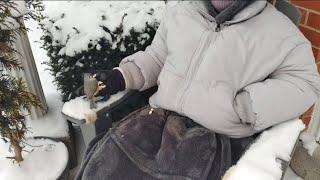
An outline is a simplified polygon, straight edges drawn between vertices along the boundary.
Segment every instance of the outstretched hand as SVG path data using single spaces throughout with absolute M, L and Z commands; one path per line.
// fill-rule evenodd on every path
M 101 74 L 94 77 L 98 80 L 98 86 L 96 91 L 95 96 L 101 96 L 105 97 L 106 96 L 115 94 L 119 92 L 120 91 L 125 90 L 125 82 L 124 78 L 122 74 L 119 70 L 115 69 L 108 74 L 109 75 Z
M 95 91 L 94 96 L 102 96 L 106 95 L 104 91 L 106 89 L 106 85 L 101 81 L 98 81 L 97 88 L 96 89 L 96 93 Z

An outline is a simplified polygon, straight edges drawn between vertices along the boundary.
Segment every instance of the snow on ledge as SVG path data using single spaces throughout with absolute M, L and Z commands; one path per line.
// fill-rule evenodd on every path
M 241 179 L 250 180 L 280 180 L 282 175 L 281 163 L 278 159 L 288 161 L 297 139 L 301 131 L 305 127 L 301 120 L 297 119 L 283 123 L 273 127 L 270 129 L 263 132 L 254 144 L 253 143 L 234 167 L 230 170 L 228 180 L 243 180 Z
M 98 102 L 97 104 L 97 108 L 95 109 L 90 109 L 90 103 L 82 97 L 78 97 L 67 102 L 63 105 L 62 111 L 64 114 L 76 119 L 81 120 L 85 119 L 85 115 L 92 114 L 92 112 L 96 112 L 100 110 L 105 107 L 109 106 L 113 103 L 117 101 L 122 98 L 122 97 L 128 93 L 128 91 L 123 91 L 111 96 L 107 101 L 103 102 Z
M 33 119 L 29 116 L 26 117 L 26 125 L 29 129 L 25 137 L 43 136 L 55 138 L 61 138 L 68 137 L 69 135 L 69 130 L 67 122 L 64 118 L 61 113 L 61 109 L 63 104 L 59 94 L 57 93 L 49 93 L 47 94 L 46 95 L 46 100 L 49 108 L 47 113 L 44 116 L 37 119 Z
M 303 132 L 300 137 L 300 139 L 301 139 L 303 143 L 303 147 L 308 150 L 308 153 L 311 157 L 313 154 L 316 150 L 319 145 L 316 140 L 315 136 L 312 133 L 308 132 Z
M 61 142 L 57 142 L 47 139 L 28 139 L 27 143 L 35 147 L 33 147 L 26 145 L 25 150 L 30 152 L 22 152 L 24 160 L 20 163 L 20 167 L 17 163 L 12 163 L 12 160 L 7 159 L 6 157 L 14 156 L 9 151 L 9 143 L 5 143 L 1 139 L 0 144 L 0 179 L 3 180 L 53 180 L 58 178 L 63 172 L 67 165 L 68 161 L 68 151 L 65 145 Z

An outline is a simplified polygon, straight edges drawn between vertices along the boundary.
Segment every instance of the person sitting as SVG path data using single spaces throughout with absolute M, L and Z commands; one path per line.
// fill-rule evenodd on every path
M 226 170 L 237 161 L 259 132 L 282 122 L 295 119 L 315 103 L 320 93 L 320 80 L 310 43 L 290 20 L 266 0 L 213 0 L 209 1 L 183 1 L 172 7 L 168 8 L 150 46 L 145 49 L 123 59 L 119 67 L 114 69 L 109 77 L 103 81 L 105 86 L 98 95 L 114 94 L 127 88 L 142 91 L 154 86 L 158 86 L 156 93 L 150 98 L 149 105 L 128 115 L 106 134 L 99 136 L 91 143 L 76 179 L 101 179 L 116 180 L 135 179 L 139 180 L 160 179 L 212 179 L 221 179 Z

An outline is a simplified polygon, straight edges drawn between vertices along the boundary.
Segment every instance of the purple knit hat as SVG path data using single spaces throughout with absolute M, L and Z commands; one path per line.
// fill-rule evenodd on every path
M 211 2 L 213 6 L 216 10 L 220 12 L 232 5 L 235 0 L 211 0 Z

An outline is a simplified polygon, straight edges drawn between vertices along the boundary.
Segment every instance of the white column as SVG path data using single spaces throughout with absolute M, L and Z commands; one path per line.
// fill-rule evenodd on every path
M 47 111 L 47 106 L 45 97 L 43 91 L 39 76 L 34 59 L 31 48 L 29 40 L 27 35 L 26 32 L 21 32 L 17 38 L 16 36 L 15 48 L 20 54 L 17 55 L 17 58 L 20 62 L 23 68 L 23 71 L 17 71 L 11 72 L 14 74 L 18 77 L 22 77 L 25 81 L 27 85 L 28 89 L 28 91 L 36 95 L 40 100 L 44 108 L 44 110 L 42 111 L 38 109 L 33 108 L 31 113 L 31 117 L 32 119 L 36 119 L 43 116 Z
M 315 105 L 313 111 L 309 125 L 309 126 L 307 131 L 316 138 L 317 142 L 318 141 L 320 140 L 320 100 L 318 100 Z

